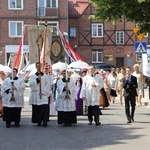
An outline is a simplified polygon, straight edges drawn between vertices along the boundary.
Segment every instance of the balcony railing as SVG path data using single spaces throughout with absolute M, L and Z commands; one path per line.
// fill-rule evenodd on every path
M 58 8 L 49 8 L 43 7 L 39 7 L 37 10 L 37 15 L 40 17 L 58 17 Z

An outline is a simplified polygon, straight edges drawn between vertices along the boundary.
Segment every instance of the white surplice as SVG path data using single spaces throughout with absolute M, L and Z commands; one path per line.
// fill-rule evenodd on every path
M 37 83 L 36 79 L 39 77 L 35 74 L 31 75 L 31 76 L 29 80 L 29 83 L 31 90 L 29 101 L 29 104 L 32 105 L 32 104 L 35 105 L 39 105 L 48 104 L 48 97 L 50 94 L 50 90 L 51 86 L 50 81 L 48 75 L 44 74 L 43 75 L 42 77 L 41 75 L 41 79 L 40 83 Z M 43 94 L 40 99 L 40 85 L 41 87 L 41 93 L 43 93 Z
M 6 92 L 9 88 L 10 90 L 12 89 L 12 85 L 10 77 L 7 77 L 4 81 L 2 85 L 1 91 L 2 97 L 3 106 L 6 107 L 23 107 L 24 105 L 24 96 L 25 84 L 23 79 L 21 78 L 16 79 L 18 80 L 13 80 L 14 84 L 15 88 L 16 86 L 16 90 L 14 90 L 14 93 L 15 101 L 10 101 L 11 97 L 12 97 L 12 93 L 6 93 Z
M 71 111 L 75 111 L 76 109 L 75 104 L 76 88 L 75 82 L 73 78 L 70 78 L 70 81 L 68 83 L 68 87 L 70 90 L 69 94 L 68 92 L 69 98 L 68 100 L 66 97 L 66 93 L 67 95 L 66 91 L 63 91 L 64 88 L 66 84 L 67 83 L 62 81 L 64 80 L 60 79 L 58 80 L 57 84 L 57 88 L 58 96 L 56 100 L 56 110 L 58 111 L 62 111 L 66 112 Z
M 83 80 L 83 83 L 81 89 L 80 98 L 81 98 L 85 97 L 86 99 L 86 106 L 93 106 L 98 105 L 100 104 L 99 99 L 100 101 L 100 92 L 101 88 L 105 87 L 104 86 L 104 83 L 103 78 L 99 75 L 97 74 L 93 77 L 89 75 L 86 75 Z M 91 84 L 92 84 L 95 83 L 96 87 L 92 87 Z

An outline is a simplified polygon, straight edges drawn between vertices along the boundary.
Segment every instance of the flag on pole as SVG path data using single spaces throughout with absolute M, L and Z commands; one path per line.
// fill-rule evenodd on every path
M 73 61 L 79 60 L 83 61 L 83 60 L 73 49 L 64 37 L 60 30 L 59 29 L 58 27 L 57 30 L 61 39 L 62 40 L 64 44 L 62 45 L 66 46 L 64 48 L 69 51 L 70 54 L 72 59 L 73 59 Z M 68 52 L 67 53 L 68 55 Z
M 40 58 L 41 68 L 41 72 L 42 70 L 43 72 L 44 68 L 49 68 L 50 70 L 51 65 L 50 54 L 50 50 L 52 39 L 52 34 L 51 30 L 48 30 L 46 26 L 44 29 L 43 40 L 43 44 Z
M 23 29 L 23 34 L 21 39 L 20 42 L 17 54 L 16 58 L 14 62 L 14 66 L 13 67 L 17 69 L 18 69 L 21 62 L 21 55 L 23 55 L 22 49 L 23 51 L 22 46 L 23 48 L 23 42 L 25 31 L 25 26 Z
M 39 61 L 39 57 L 37 56 L 39 56 L 38 51 L 37 40 L 39 40 L 39 45 L 41 50 L 42 49 L 42 45 L 43 41 L 42 34 L 43 33 L 41 27 L 36 25 L 35 26 L 31 25 L 32 26 L 28 25 L 27 28 L 28 33 L 28 37 L 29 53 L 29 60 L 30 64 L 33 64 Z
M 28 25 L 27 29 L 28 33 L 28 42 L 30 51 L 29 52 L 29 58 L 30 64 L 31 64 L 35 63 L 39 61 L 39 56 L 38 51 L 37 40 L 39 40 L 39 46 L 41 51 L 40 56 L 40 62 L 45 61 L 45 59 L 47 63 L 47 58 L 51 63 L 50 58 L 50 50 L 52 39 L 52 27 L 47 26 L 47 29 L 45 33 L 45 26 L 41 25 L 40 26 L 34 25 L 35 26 L 31 25 L 32 26 Z M 46 36 L 46 38 L 44 38 L 44 33 Z M 40 39 L 37 38 L 40 37 Z M 44 51 L 45 48 L 45 53 Z M 47 41 L 49 42 L 46 42 Z

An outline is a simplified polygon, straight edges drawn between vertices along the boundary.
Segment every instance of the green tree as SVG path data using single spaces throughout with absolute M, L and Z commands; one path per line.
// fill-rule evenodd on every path
M 90 2 L 94 5 L 95 9 L 95 11 L 93 15 L 91 15 L 91 18 L 94 18 L 102 22 L 104 22 L 106 19 L 108 22 L 112 22 L 114 24 L 117 22 L 122 20 L 122 16 L 124 16 L 126 19 L 128 21 L 137 23 L 139 25 L 140 29 L 139 33 L 143 33 L 143 32 L 147 33 L 148 31 L 150 34 L 150 0 L 90 0 Z

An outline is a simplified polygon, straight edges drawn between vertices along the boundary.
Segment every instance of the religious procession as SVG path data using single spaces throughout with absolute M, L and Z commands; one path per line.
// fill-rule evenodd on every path
M 53 65 L 49 68 L 45 66 L 43 71 L 41 71 L 41 62 L 36 62 L 33 70 L 29 72 L 23 72 L 19 74 L 18 69 L 14 68 L 12 70 L 4 69 L 0 68 L 0 87 L 1 91 L 0 108 L 0 113 L 2 120 L 6 123 L 6 127 L 9 128 L 12 126 L 13 122 L 16 127 L 20 127 L 21 119 L 21 112 L 24 105 L 24 92 L 27 85 L 30 87 L 29 103 L 32 107 L 32 116 L 31 120 L 33 124 L 40 126 L 47 127 L 51 115 L 57 115 L 57 124 L 65 127 L 77 124 L 77 115 L 87 115 L 87 124 L 91 126 L 94 122 L 96 126 L 101 125 L 100 116 L 102 114 L 101 110 L 116 102 L 116 97 L 118 96 L 120 100 L 120 106 L 125 106 L 125 112 L 128 123 L 134 122 L 134 117 L 135 107 L 142 105 L 142 92 L 144 80 L 142 73 L 139 70 L 139 65 L 137 64 L 133 65 L 134 70 L 133 74 L 130 67 L 117 69 L 113 68 L 109 71 L 99 70 L 95 70 L 94 65 L 89 65 L 81 61 L 80 64 L 85 68 L 77 71 L 71 67 L 76 62 L 74 62 L 67 66 L 67 69 L 65 69 L 66 63 L 59 62 Z M 130 104 L 131 106 L 131 112 L 130 109 Z M 69 70 L 69 66 L 71 66 Z
M 100 115 L 102 115 L 101 109 L 104 109 L 115 102 L 118 95 L 120 101 L 120 105 L 125 107 L 125 112 L 128 123 L 134 122 L 134 117 L 135 107 L 142 105 L 142 91 L 144 82 L 144 78 L 140 70 L 139 64 L 135 64 L 133 74 L 131 67 L 121 68 L 111 68 L 111 70 L 96 70 L 93 65 L 87 64 L 73 49 L 65 37 L 58 28 L 56 28 L 61 40 L 64 50 L 64 62 L 57 61 L 52 63 L 49 56 L 51 44 L 52 34 L 52 29 L 46 26 L 39 30 L 39 26 L 25 26 L 26 30 L 28 31 L 29 47 L 30 51 L 29 56 L 30 60 L 25 67 L 21 69 L 22 59 L 23 55 L 22 50 L 23 50 L 22 37 L 18 51 L 17 56 L 10 69 L 9 65 L 6 66 L 0 65 L 0 88 L 1 92 L 0 101 L 0 114 L 8 129 L 11 127 L 13 122 L 16 127 L 20 127 L 21 119 L 21 112 L 24 105 L 24 92 L 27 85 L 30 88 L 29 103 L 32 107 L 32 116 L 31 121 L 38 126 L 47 127 L 50 115 L 57 115 L 57 123 L 65 127 L 73 124 L 77 124 L 77 115 L 87 115 L 88 126 L 94 124 L 97 126 L 101 126 Z M 68 57 L 69 61 L 66 61 Z

